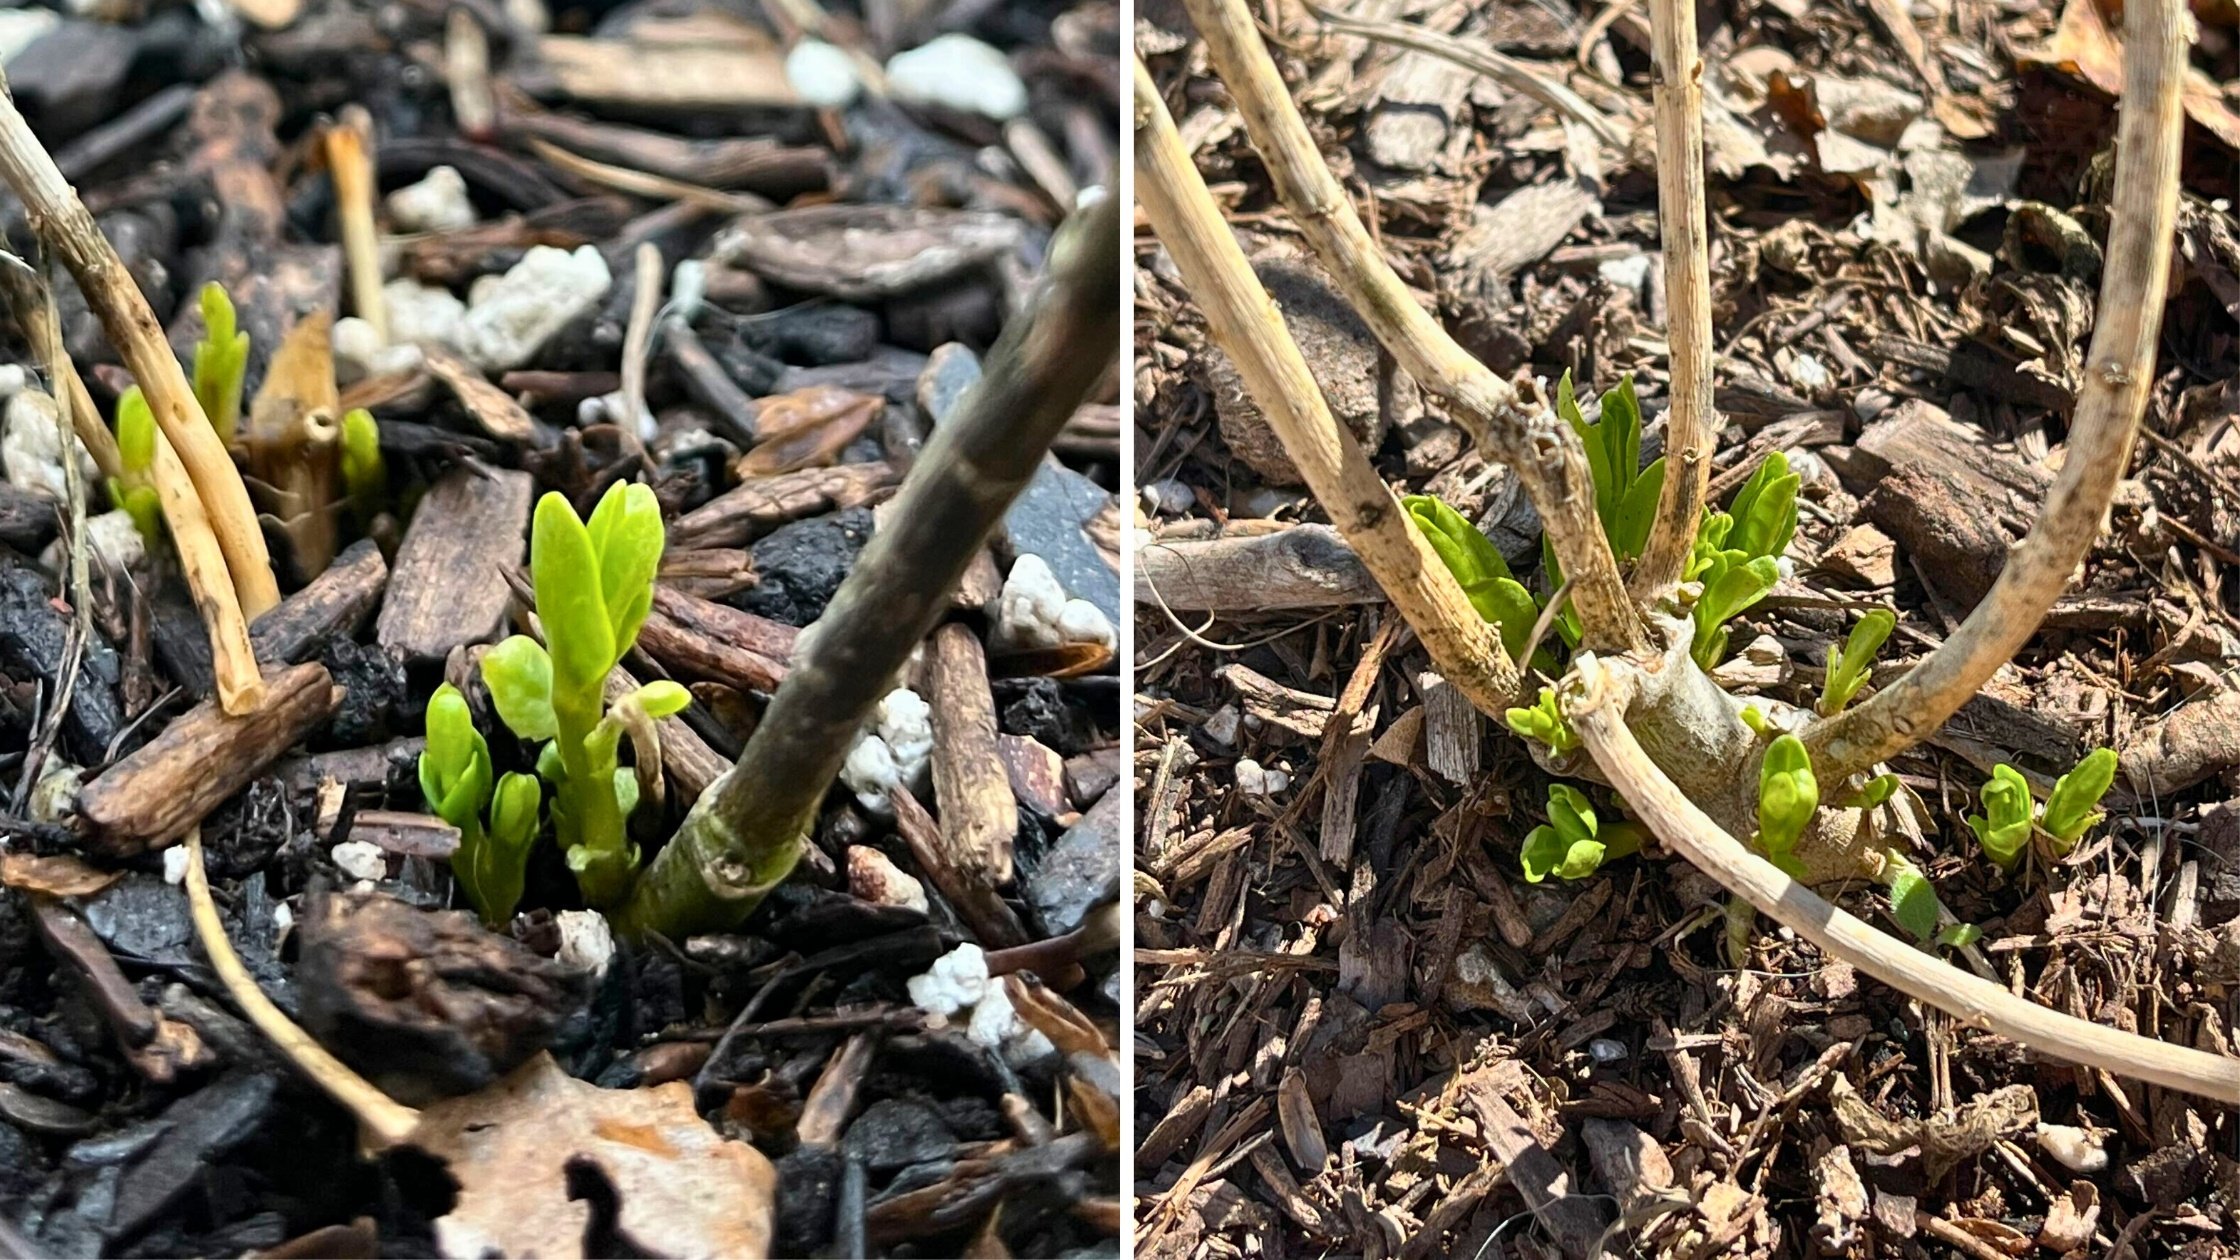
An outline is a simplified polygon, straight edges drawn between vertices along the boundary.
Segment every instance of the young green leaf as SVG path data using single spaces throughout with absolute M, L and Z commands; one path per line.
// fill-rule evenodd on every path
M 669 717 L 681 712 L 690 705 L 692 698 L 690 692 L 680 684 L 667 680 L 659 680 L 640 687 L 634 694 L 633 698 L 649 717 L 657 719 Z
M 1819 806 L 1819 790 L 1806 748 L 1796 735 L 1785 733 L 1773 739 L 1761 763 L 1758 805 L 1760 846 L 1768 855 L 1791 855 Z
M 564 496 L 550 491 L 540 501 L 534 515 L 531 554 L 531 566 L 539 616 L 543 622 L 558 691 L 584 692 L 599 688 L 617 660 L 613 628 L 602 591 L 601 565 L 589 533 Z
M 1614 553 L 1622 560 L 1637 559 L 1644 551 L 1653 526 L 1665 476 L 1666 462 L 1661 456 L 1645 468 L 1630 487 L 1617 509 L 1615 522 L 1610 531 L 1610 540 Z
M 1725 657 L 1729 634 L 1723 624 L 1759 601 L 1779 583 L 1779 570 L 1774 558 L 1761 556 L 1738 564 L 1730 561 L 1741 553 L 1729 551 L 1721 553 L 1722 563 L 1715 564 L 1692 613 L 1697 632 L 1690 653 L 1700 667 L 1710 669 Z
M 1541 882 L 1551 875 L 1567 880 L 1580 880 L 1594 873 L 1603 863 L 1638 852 L 1644 837 L 1638 825 L 1621 821 L 1599 822 L 1590 801 L 1581 792 L 1563 783 L 1550 784 L 1547 812 L 1551 821 L 1528 832 L 1519 861 L 1528 882 Z
M 2000 763 L 1979 793 L 1985 813 L 1967 816 L 1965 821 L 1976 834 L 1983 849 L 2001 868 L 2011 869 L 2018 862 L 2032 835 L 2033 803 L 2027 782 L 2014 767 Z
M 1527 589 L 1514 579 L 1504 557 L 1485 536 L 1454 509 L 1434 496 L 1413 495 L 1402 498 L 1403 506 L 1449 571 L 1454 575 L 1480 618 L 1499 626 L 1504 648 L 1513 658 L 1523 650 L 1540 608 Z
M 497 928 L 510 919 L 522 896 L 527 862 L 538 831 L 542 787 L 533 776 L 509 772 L 498 779 L 491 805 L 489 826 L 476 844 L 463 841 L 454 865 L 464 891 L 489 925 Z
M 501 719 L 520 739 L 550 739 L 558 729 L 553 700 L 553 662 L 543 646 L 525 635 L 513 635 L 482 656 L 481 673 Z
M 2074 768 L 2057 781 L 2045 804 L 2042 821 L 2044 827 L 2058 843 L 2058 852 L 2065 854 L 2083 834 L 2105 816 L 2097 807 L 2112 785 L 2118 758 L 2111 749 L 2101 748 L 2090 753 Z
M 615 660 L 628 651 L 650 609 L 653 584 L 665 541 L 658 501 L 650 487 L 634 483 L 618 483 L 610 488 L 595 509 L 587 531 L 599 560 L 601 593 L 608 614 Z
M 1794 535 L 1798 517 L 1795 495 L 1802 479 L 1790 471 L 1785 453 L 1777 450 L 1768 455 L 1737 495 L 1728 511 L 1735 523 L 1727 544 L 1753 558 L 1783 556 Z
M 1841 711 L 1864 685 L 1870 675 L 1873 658 L 1893 631 L 1896 623 L 1895 614 L 1886 608 L 1875 608 L 1866 613 L 1852 629 L 1841 651 L 1831 646 L 1828 653 L 1823 692 L 1817 711 L 1824 716 L 1831 716 Z
M 358 407 L 345 413 L 341 422 L 340 467 L 347 495 L 365 512 L 378 499 L 386 484 L 386 470 L 381 450 L 378 424 L 369 411 Z
M 1977 924 L 1957 923 L 1937 931 L 1935 940 L 1939 945 L 1957 949 L 1964 948 L 1977 942 L 1982 936 L 1982 930 Z
M 1897 775 L 1886 773 L 1872 779 L 1847 803 L 1847 807 L 1862 810 L 1875 810 L 1894 796 L 1900 784 Z
M 120 394 L 116 406 L 116 433 L 122 469 L 129 474 L 146 474 L 152 470 L 155 449 L 156 427 L 151 408 L 139 386 L 134 384 Z
M 471 713 L 463 695 L 447 682 L 438 688 L 427 705 L 425 746 L 418 763 L 418 774 L 424 797 L 432 810 L 465 833 L 480 833 L 480 815 L 491 791 L 491 765 L 486 742 L 473 725 Z
M 250 340 L 247 333 L 237 331 L 236 312 L 222 284 L 211 280 L 200 291 L 200 304 L 205 323 L 205 333 L 193 354 L 193 392 L 212 426 L 224 444 L 232 445 L 240 416 Z
M 1566 753 L 1580 746 L 1578 737 L 1562 714 L 1553 689 L 1544 687 L 1539 690 L 1537 702 L 1532 707 L 1516 707 L 1505 710 L 1504 719 L 1511 730 L 1523 737 L 1540 741 L 1557 753 Z
M 1528 883 L 1542 882 L 1552 874 L 1568 881 L 1586 878 L 1599 868 L 1605 858 L 1605 845 L 1592 838 L 1567 838 L 1554 826 L 1540 825 L 1529 832 L 1522 848 L 1521 866 Z
M 1887 876 L 1893 915 L 1902 927 L 1923 943 L 1936 939 L 1942 907 L 1929 881 L 1916 867 L 1902 859 L 1893 859 L 1894 870 Z

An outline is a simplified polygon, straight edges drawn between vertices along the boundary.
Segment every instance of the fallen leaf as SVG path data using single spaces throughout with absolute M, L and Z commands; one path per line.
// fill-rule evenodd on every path
M 2017 58 L 2019 64 L 2052 66 L 2076 74 L 2106 94 L 2120 97 L 2123 83 L 2121 42 L 2097 0 L 2066 0 L 2058 29 L 2044 49 L 2022 51 Z M 2182 94 L 2187 115 L 2232 148 L 2240 149 L 2240 115 L 2225 103 L 2220 87 L 2202 71 L 2189 66 Z
M 1931 1182 L 1940 1179 L 1947 1170 L 1988 1150 L 1995 1141 L 2030 1128 L 2038 1119 L 2037 1097 L 2028 1085 L 2010 1085 L 1973 1099 L 1950 1115 L 1894 1119 L 1883 1115 L 1865 1100 L 1846 1077 L 1836 1076 L 1829 1084 L 1829 1099 L 1834 1118 L 1847 1143 L 1859 1149 L 1887 1157 L 1918 1147 Z
M 613 1204 L 612 1230 L 637 1253 L 677 1257 L 760 1257 L 768 1254 L 773 1226 L 774 1169 L 766 1157 L 746 1144 L 720 1137 L 696 1114 L 690 1083 L 675 1081 L 648 1089 L 608 1090 L 569 1076 L 549 1054 L 539 1054 L 503 1080 L 475 1094 L 445 1100 L 423 1110 L 411 1144 L 445 1161 L 460 1188 L 452 1212 L 437 1221 L 437 1240 L 446 1257 L 501 1255 L 555 1260 L 586 1255 L 595 1204 L 570 1186 L 587 1173 L 604 1179 Z
M 0 886 L 53 897 L 91 896 L 104 890 L 122 878 L 123 872 L 101 870 L 72 855 L 41 856 L 27 853 L 0 852 Z
M 2050 1204 L 2037 1240 L 2039 1245 L 2057 1254 L 2080 1250 L 2090 1243 L 2096 1230 L 2100 1211 L 2097 1189 L 2093 1182 L 2079 1180 L 2073 1183 L 2067 1196 L 2054 1199 Z
M 885 399 L 833 386 L 818 385 L 763 400 L 758 405 L 756 424 L 761 441 L 737 463 L 737 473 L 743 479 L 763 478 L 831 464 L 883 409 Z

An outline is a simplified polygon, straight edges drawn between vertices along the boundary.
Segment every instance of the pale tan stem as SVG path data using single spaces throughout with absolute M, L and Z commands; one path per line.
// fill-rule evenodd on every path
M 324 139 L 327 162 L 336 195 L 337 213 L 356 315 L 372 326 L 386 345 L 388 330 L 374 201 L 376 192 L 371 117 L 361 106 L 345 109 L 336 124 L 327 129 Z
M 1822 783 L 1832 783 L 1896 754 L 1932 734 L 2031 638 L 2089 549 L 2129 462 L 2130 448 L 2154 378 L 2177 206 L 2183 121 L 2181 93 L 2187 65 L 2186 10 L 2181 0 L 2136 0 L 2125 7 L 2124 76 L 2109 240 L 2094 333 L 2060 472 L 2029 535 L 2011 553 L 1996 583 L 1956 632 L 1891 686 L 1834 718 L 1816 723 L 1802 733 Z
M 260 526 L 239 472 L 203 412 L 155 314 L 90 214 L 32 132 L 0 75 L 0 172 L 24 204 L 27 225 L 68 269 L 146 397 L 159 427 L 188 476 L 218 542 L 242 615 L 251 619 L 279 603 L 279 591 Z
M 623 411 L 628 425 L 636 427 L 645 413 L 645 386 L 655 318 L 661 306 L 664 284 L 663 256 L 658 245 L 646 241 L 639 246 L 635 256 L 633 301 L 626 328 L 621 365 Z
M 1440 671 L 1483 711 L 1498 714 L 1519 699 L 1520 679 L 1493 628 L 1475 612 L 1463 590 L 1410 520 L 1351 433 L 1335 421 L 1302 356 L 1205 185 L 1141 61 L 1134 63 L 1137 198 L 1182 275 L 1215 340 L 1231 358 L 1279 439 L 1320 503 L 1422 640 Z
M 1600 524 L 1583 447 L 1574 433 L 1545 406 L 1527 405 L 1512 386 L 1475 360 L 1413 298 L 1384 258 L 1319 152 L 1259 36 L 1243 0 L 1188 0 L 1189 11 L 1285 206 L 1305 239 L 1356 310 L 1410 376 L 1445 399 L 1478 440 L 1516 471 L 1535 505 L 1567 579 L 1589 648 L 1630 651 L 1646 646 L 1646 636 Z
M 377 1149 L 391 1147 L 407 1141 L 419 1122 L 419 1112 L 392 1099 L 340 1061 L 286 1015 L 257 986 L 231 945 L 212 897 L 205 868 L 200 826 L 187 831 L 183 844 L 188 857 L 185 880 L 192 921 L 207 959 L 237 1006 L 278 1051 L 338 1103 L 356 1116 Z
M 1750 850 L 1689 800 L 1647 756 L 1623 718 L 1633 679 L 1631 666 L 1586 654 L 1577 661 L 1562 698 L 1565 713 L 1598 766 L 1632 811 L 1664 844 L 1824 952 L 1969 1025 L 2006 1037 L 2035 1052 L 2205 1097 L 2240 1104 L 2240 1060 L 2134 1035 L 2047 1009 L 1880 932 L 1823 899 Z
M 1654 527 L 1630 577 L 1630 591 L 1644 607 L 1669 592 L 1682 579 L 1706 496 L 1712 455 L 1718 433 L 1713 404 L 1713 353 L 1702 115 L 1702 73 L 1693 0 L 1653 0 L 1652 13 L 1659 218 L 1667 296 L 1670 396 L 1665 435 L 1666 472 Z

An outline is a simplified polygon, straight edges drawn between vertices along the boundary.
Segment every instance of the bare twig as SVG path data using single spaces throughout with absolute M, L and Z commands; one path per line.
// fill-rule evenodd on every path
M 183 467 L 222 553 L 241 614 L 252 619 L 280 601 L 266 545 L 247 491 L 224 446 L 202 412 L 183 369 L 135 281 L 27 124 L 0 74 L 0 172 L 25 205 L 27 225 L 69 270 L 145 395 L 161 431 Z M 177 534 L 180 524 L 163 474 L 163 442 L 158 442 L 157 481 L 166 516 Z M 198 604 L 211 593 L 197 587 Z
M 626 328 L 621 368 L 624 423 L 636 431 L 646 413 L 645 384 L 648 361 L 652 348 L 656 317 L 660 310 L 665 280 L 662 253 L 659 246 L 650 241 L 641 243 L 636 251 L 633 300 Z
M 1664 843 L 1736 893 L 1825 952 L 1966 1023 L 2005 1036 L 2033 1050 L 2076 1063 L 2203 1096 L 2240 1104 L 2240 1060 L 2161 1042 L 2049 1010 L 1896 940 L 1837 908 L 1748 849 L 1687 798 L 1648 757 L 1625 722 L 1625 709 L 1635 681 L 1628 665 L 1583 654 L 1563 695 L 1564 711 L 1600 769 L 1632 810 Z
M 947 611 L 951 593 L 997 521 L 1034 474 L 1051 442 L 1108 371 L 1119 336 L 1120 199 L 1111 194 L 1070 217 L 1052 241 L 1046 277 L 988 355 L 986 374 L 928 440 L 889 513 L 803 644 L 736 765 L 703 793 L 674 838 L 640 879 L 615 923 L 628 936 L 654 931 L 671 938 L 733 926 L 793 869 L 803 837 L 866 715 L 892 685 L 895 672 Z
M 2125 7 L 2125 64 L 2109 242 L 2094 334 L 2062 468 L 2029 535 L 2011 553 L 1995 584 L 1958 630 L 1893 685 L 1834 718 L 1812 725 L 1802 735 L 1822 783 L 1836 782 L 1914 744 L 1935 731 L 2032 637 L 2089 548 L 2129 462 L 2131 445 L 2153 381 L 2177 205 L 2183 113 L 2181 95 L 2187 65 L 2186 10 L 2179 0 L 2141 0 Z
M 1520 678 L 1493 629 L 1472 607 L 1460 586 L 1398 504 L 1355 437 L 1335 421 L 1301 354 L 1199 175 L 1149 74 L 1138 60 L 1135 73 L 1136 162 L 1139 200 L 1206 318 L 1210 333 L 1237 365 L 1265 416 L 1317 498 L 1410 625 L 1416 628 L 1437 666 L 1479 709 L 1495 713 L 1518 701 Z
M 1647 642 L 1598 519 L 1592 485 L 1580 440 L 1550 409 L 1521 401 L 1516 390 L 1473 358 L 1415 301 L 1384 258 L 1317 149 L 1260 37 L 1243 0 L 1187 0 L 1190 12 L 1286 207 L 1317 257 L 1377 337 L 1413 377 L 1445 398 L 1495 456 L 1517 471 L 1540 515 L 1561 566 L 1570 579 L 1587 646 L 1603 650 L 1634 650 Z
M 1666 423 L 1666 470 L 1655 523 L 1629 585 L 1637 600 L 1647 605 L 1670 590 L 1681 578 L 1694 541 L 1718 433 L 1713 410 L 1713 357 L 1702 121 L 1703 87 L 1693 0 L 1655 0 L 1652 6 L 1659 216 L 1666 287 L 1671 396 Z
M 192 919 L 205 955 L 237 1006 L 289 1061 L 359 1120 L 371 1143 L 384 1148 L 406 1142 L 418 1124 L 419 1113 L 392 1099 L 340 1061 L 282 1012 L 260 989 L 244 967 L 225 932 L 209 887 L 199 826 L 188 832 L 183 843 L 188 857 L 185 881 Z
M 389 340 L 374 204 L 375 190 L 372 124 L 370 115 L 362 106 L 345 107 L 336 123 L 327 129 L 324 139 L 325 155 L 333 183 L 355 314 L 373 326 L 384 344 Z

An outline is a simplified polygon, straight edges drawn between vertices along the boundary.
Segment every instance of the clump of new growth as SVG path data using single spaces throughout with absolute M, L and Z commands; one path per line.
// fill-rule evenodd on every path
M 1560 782 L 1550 784 L 1546 807 L 1550 822 L 1534 828 L 1525 839 L 1521 860 L 1526 880 L 1535 884 L 1552 874 L 1567 881 L 1584 879 L 1593 874 L 1604 862 L 1629 855 L 1639 850 L 1643 835 L 1638 825 L 1621 821 L 1600 822 L 1590 800 L 1581 791 Z
M 1832 716 L 1842 710 L 1864 685 L 1870 675 L 1873 658 L 1896 627 L 1896 614 L 1885 608 L 1876 608 L 1869 611 L 1852 630 L 1840 651 L 1833 646 L 1829 649 L 1821 698 L 1815 709 L 1823 716 Z
M 251 345 L 247 332 L 237 330 L 237 314 L 222 284 L 211 280 L 200 291 L 200 304 L 205 324 L 205 334 L 194 350 L 192 379 L 195 396 L 218 437 L 229 447 L 233 445 L 242 411 L 246 367 Z
M 1431 495 L 1404 496 L 1402 505 L 1423 532 L 1436 554 L 1458 581 L 1479 617 L 1498 626 L 1505 651 L 1514 659 L 1523 653 L 1541 607 L 1530 592 L 1513 577 L 1504 557 L 1482 533 L 1447 503 Z M 1552 670 L 1552 658 L 1544 657 L 1534 662 Z
M 109 480 L 108 489 L 114 505 L 128 514 L 141 535 L 152 547 L 160 538 L 160 498 L 153 482 L 153 468 L 157 437 L 154 416 L 139 386 L 127 388 L 118 398 L 115 423 L 120 475 Z
M 1703 587 L 1691 614 L 1696 627 L 1691 654 L 1698 665 L 1708 670 L 1724 659 L 1730 635 L 1724 624 L 1765 597 L 1781 579 L 1779 563 L 1794 535 L 1798 518 L 1796 494 L 1801 478 L 1789 471 L 1786 455 L 1778 450 L 1769 455 L 1739 492 L 1727 512 L 1705 512 L 1684 576 Z
M 534 776 L 509 772 L 493 781 L 488 744 L 474 726 L 466 699 L 457 689 L 446 682 L 431 697 L 426 712 L 426 747 L 418 762 L 419 785 L 430 808 L 462 833 L 452 866 L 461 889 L 489 925 L 500 926 L 510 918 L 522 894 L 528 856 L 538 829 L 542 790 Z
M 2014 869 L 2035 836 L 2043 836 L 2049 856 L 2057 860 L 2072 851 L 2081 836 L 2105 816 L 2098 806 L 2112 785 L 2118 759 L 2113 751 L 2102 747 L 2089 754 L 2057 781 L 2041 812 L 2037 809 L 2024 776 L 2010 764 L 1998 764 L 1980 793 L 1985 812 L 1965 818 L 1987 855 L 2003 869 Z
M 627 893 L 638 866 L 638 849 L 626 835 L 626 820 L 648 788 L 659 791 L 659 748 L 655 722 L 688 706 L 690 694 L 673 682 L 650 683 L 608 708 L 604 702 L 605 680 L 634 643 L 651 605 L 654 581 L 665 540 L 659 505 L 648 487 L 617 484 L 603 497 L 586 524 L 562 495 L 546 493 L 535 511 L 531 552 L 532 579 L 545 642 L 515 634 L 485 655 L 481 671 L 502 721 L 521 739 L 546 742 L 538 759 L 538 772 L 554 786 L 553 819 L 565 856 L 587 901 L 602 908 L 616 903 Z M 638 758 L 636 772 L 619 766 L 619 744 L 627 733 Z

